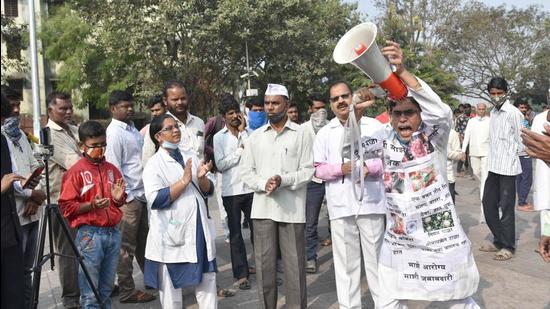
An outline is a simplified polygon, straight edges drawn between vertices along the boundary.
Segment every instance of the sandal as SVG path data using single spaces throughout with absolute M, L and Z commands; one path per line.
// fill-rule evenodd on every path
M 236 295 L 236 291 L 231 289 L 218 288 L 217 292 L 217 296 L 221 298 L 232 297 Z
M 237 281 L 236 281 L 235 285 L 237 285 L 239 289 L 244 290 L 249 290 L 251 287 L 249 280 L 246 278 L 242 278 Z
M 506 249 L 502 249 L 496 253 L 493 259 L 494 260 L 501 261 L 505 261 L 510 259 L 513 257 L 513 253 L 510 250 Z
M 529 212 L 533 212 L 534 210 L 534 206 L 528 203 L 529 204 L 522 205 L 518 205 L 516 208 L 517 211 Z
M 485 252 L 499 252 L 500 249 L 495 246 L 492 244 L 488 244 L 486 245 L 482 245 L 479 249 L 480 251 Z
M 328 238 L 326 239 L 322 241 L 321 240 L 321 245 L 324 246 L 331 246 L 332 242 L 330 238 Z
M 133 294 L 132 294 L 127 298 L 123 300 L 120 300 L 120 303 L 144 303 L 152 301 L 156 299 L 156 297 L 152 294 L 139 290 L 135 290 Z

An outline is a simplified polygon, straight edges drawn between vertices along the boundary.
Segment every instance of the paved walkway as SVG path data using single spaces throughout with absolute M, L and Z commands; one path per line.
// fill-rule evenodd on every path
M 477 303 L 483 308 L 535 309 L 540 308 L 550 309 L 550 264 L 544 264 L 539 255 L 534 252 L 540 235 L 540 221 L 537 213 L 518 212 L 516 218 L 516 235 L 518 242 L 516 256 L 511 260 L 502 262 L 494 261 L 491 254 L 478 251 L 478 247 L 491 239 L 487 226 L 478 224 L 479 214 L 479 191 L 474 181 L 470 178 L 457 178 L 457 207 L 463 227 L 473 244 L 475 258 L 481 278 L 478 290 L 474 297 Z M 320 271 L 316 274 L 307 276 L 308 308 L 337 308 L 334 272 L 331 247 L 321 247 L 319 254 Z M 62 308 L 60 301 L 60 288 L 57 273 L 49 269 L 49 263 L 43 267 L 41 283 L 39 308 Z M 230 287 L 233 283 L 229 252 L 229 245 L 224 242 L 223 236 L 219 236 L 217 240 L 218 284 L 223 287 Z M 253 289 L 246 291 L 238 291 L 235 297 L 220 299 L 219 308 L 259 308 L 255 286 L 255 277 L 251 276 Z M 158 300 L 145 304 L 120 304 L 117 299 L 113 299 L 113 308 L 130 309 L 161 308 Z M 373 308 L 373 304 L 366 281 L 363 277 L 362 284 L 364 293 L 363 300 L 363 308 Z M 427 302 L 409 302 L 410 309 L 431 308 L 446 308 L 438 304 Z M 187 308 L 198 308 L 192 291 L 184 291 L 184 300 Z M 326 209 L 321 213 L 320 232 L 321 240 L 327 236 L 327 228 Z M 222 235 L 219 220 L 218 207 L 213 200 L 210 211 L 217 223 L 218 235 Z M 137 287 L 143 288 L 143 276 L 138 270 L 134 274 Z M 283 285 L 279 291 L 279 307 L 284 307 Z M 249 232 L 245 230 L 249 249 Z

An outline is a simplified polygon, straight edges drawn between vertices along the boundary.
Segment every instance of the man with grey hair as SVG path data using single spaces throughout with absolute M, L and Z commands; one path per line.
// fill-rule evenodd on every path
M 276 84 L 269 84 L 265 93 L 264 107 L 270 121 L 253 132 L 245 143 L 240 165 L 242 179 L 254 192 L 251 216 L 253 222 L 254 246 L 258 292 L 260 301 L 266 309 L 277 308 L 277 294 L 276 271 L 277 249 L 280 248 L 285 276 L 285 295 L 288 308 L 307 308 L 305 268 L 305 247 L 304 243 L 306 187 L 314 172 L 311 142 L 304 129 L 288 118 L 289 99 L 286 87 Z
M 487 165 L 487 158 L 489 147 L 489 142 L 490 120 L 487 113 L 487 107 L 485 103 L 481 102 L 476 105 L 476 112 L 477 116 L 469 120 L 465 130 L 462 146 L 462 151 L 464 154 L 469 146 L 469 152 L 470 162 L 474 175 L 479 182 L 480 180 L 480 200 L 483 198 L 484 186 L 488 174 Z M 482 203 L 480 208 L 481 210 L 479 222 L 484 224 L 485 222 Z

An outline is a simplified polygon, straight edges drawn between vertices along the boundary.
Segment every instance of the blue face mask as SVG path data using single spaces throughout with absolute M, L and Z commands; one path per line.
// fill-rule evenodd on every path
M 180 144 L 170 142 L 168 141 L 163 141 L 162 143 L 162 147 L 167 150 L 173 150 L 178 149 L 179 145 Z
M 248 114 L 248 125 L 250 129 L 254 130 L 262 126 L 267 123 L 267 116 L 265 112 L 263 111 L 250 111 Z

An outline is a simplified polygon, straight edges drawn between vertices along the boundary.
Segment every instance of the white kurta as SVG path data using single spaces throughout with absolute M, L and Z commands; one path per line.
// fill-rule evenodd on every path
M 471 250 L 471 244 L 462 228 L 450 195 L 445 174 L 447 158 L 441 163 L 441 153 L 436 150 L 447 146 L 448 137 L 451 124 L 451 110 L 424 82 L 420 81 L 422 88 L 416 92 L 409 88 L 409 94 L 421 105 L 423 124 L 406 147 L 397 140 L 394 129 L 388 128 L 384 146 L 384 180 L 386 195 L 387 225 L 379 262 L 379 276 L 380 290 L 384 292 L 386 298 L 440 301 L 465 298 L 471 295 L 477 290 L 479 275 Z
M 534 206 L 536 210 L 550 210 L 550 192 L 549 188 L 550 180 L 550 167 L 543 161 L 539 159 L 536 159 L 535 164 L 535 169 L 533 185 L 534 193 L 533 198 Z M 547 114 L 550 112 L 546 111 L 539 114 L 534 118 L 531 129 L 533 132 L 540 133 L 544 130 L 544 123 L 550 125 L 550 123 L 547 119 Z
M 165 263 L 179 263 L 188 262 L 197 263 L 196 237 L 197 201 L 200 208 L 201 218 L 206 242 L 208 262 L 215 258 L 215 240 L 216 234 L 213 220 L 208 218 L 206 206 L 201 196 L 191 183 L 180 196 L 172 202 L 170 207 L 166 209 L 152 209 L 151 207 L 160 189 L 166 188 L 179 181 L 183 175 L 183 167 L 164 150 L 159 148 L 159 151 L 149 159 L 143 173 L 143 179 L 148 207 L 149 221 L 149 229 L 145 257 L 150 260 Z M 196 172 L 199 165 L 199 160 L 192 151 L 182 154 L 185 163 L 191 157 L 193 164 L 192 169 L 193 173 L 192 178 L 193 182 L 198 185 Z
M 384 199 L 384 186 L 381 177 L 366 177 L 364 184 L 364 196 L 362 202 L 358 202 L 354 197 L 352 180 L 350 176 L 343 177 L 343 181 L 339 179 L 325 182 L 328 213 L 331 220 L 357 215 L 376 214 L 385 214 Z M 314 162 L 318 163 L 333 164 L 343 164 L 341 147 L 344 131 L 344 127 L 337 118 L 334 118 L 324 127 L 319 131 L 315 139 L 313 150 L 314 156 Z M 364 158 L 368 159 L 381 157 L 381 153 L 385 130 L 385 126 L 375 119 L 367 117 L 362 117 L 360 123 L 363 147 L 368 146 L 368 151 L 365 151 Z M 356 188 L 358 195 L 361 189 L 360 184 L 356 184 Z

